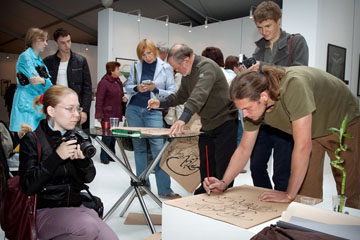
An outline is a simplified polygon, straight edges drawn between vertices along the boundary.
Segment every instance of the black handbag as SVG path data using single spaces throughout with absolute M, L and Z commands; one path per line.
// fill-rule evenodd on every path
M 71 167 L 66 167 L 70 173 L 71 173 L 74 178 L 86 191 L 87 192 L 80 192 L 82 203 L 85 207 L 95 210 L 97 212 L 99 217 L 102 218 L 103 216 L 104 206 L 100 198 L 96 196 L 93 195 L 89 190 L 89 186 L 88 186 L 81 181 L 77 175 L 73 170 Z
M 102 202 L 100 198 L 91 194 L 86 188 L 87 192 L 82 192 L 80 193 L 82 200 L 82 204 L 86 207 L 92 209 L 93 209 L 97 212 L 99 217 L 101 218 L 103 217 L 104 207 Z

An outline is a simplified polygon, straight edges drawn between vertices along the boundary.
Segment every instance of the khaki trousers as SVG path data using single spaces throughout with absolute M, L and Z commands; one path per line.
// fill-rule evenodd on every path
M 323 174 L 325 151 L 327 153 L 331 161 L 336 160 L 335 157 L 334 152 L 339 146 L 339 138 L 332 134 L 327 136 L 317 138 L 312 140 L 312 150 L 308 170 L 299 193 L 300 194 L 316 198 L 322 198 L 323 194 L 322 188 L 323 184 Z M 350 134 L 355 138 L 343 138 L 343 143 L 347 144 L 348 147 L 346 152 L 340 152 L 339 156 L 344 159 L 344 163 L 339 164 L 344 167 L 346 171 L 345 196 L 347 197 L 346 206 L 354 208 L 360 209 L 360 145 L 360 120 L 359 120 L 347 128 L 346 133 Z M 338 168 L 331 167 L 336 184 L 338 195 L 341 191 L 342 172 Z

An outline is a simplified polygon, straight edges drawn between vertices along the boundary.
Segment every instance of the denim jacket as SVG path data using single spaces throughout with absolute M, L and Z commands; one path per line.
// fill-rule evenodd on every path
M 157 97 L 159 101 L 160 100 L 164 99 L 169 95 L 175 92 L 175 85 L 173 73 L 171 66 L 157 57 L 157 62 L 153 81 L 155 82 L 156 88 L 160 91 Z M 140 81 L 142 73 L 142 61 L 138 61 L 131 65 L 130 74 L 128 80 L 125 86 L 126 91 L 129 95 L 128 104 L 132 97 L 139 92 L 134 91 L 135 87 L 140 84 Z M 134 68 L 136 68 L 136 81 L 134 81 Z M 150 96 L 151 98 L 156 95 L 151 91 Z

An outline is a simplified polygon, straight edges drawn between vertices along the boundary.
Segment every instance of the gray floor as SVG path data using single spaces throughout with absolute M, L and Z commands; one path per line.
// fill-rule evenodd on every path
M 105 214 L 118 199 L 129 186 L 130 178 L 124 172 L 118 163 L 112 162 L 108 165 L 101 164 L 99 156 L 100 151 L 99 150 L 93 159 L 97 170 L 97 174 L 95 180 L 90 185 L 91 192 L 101 198 L 104 204 L 105 210 Z M 142 213 L 140 205 L 136 198 L 125 216 L 120 218 L 119 215 L 124 203 L 117 209 L 107 222 L 116 233 L 121 240 L 140 240 L 149 237 L 151 233 L 147 225 L 124 225 L 125 218 L 129 212 Z M 332 176 L 328 157 L 325 161 L 324 174 L 324 184 L 323 188 L 324 194 L 324 202 L 331 204 L 331 196 L 336 194 L 335 183 Z M 143 196 L 150 214 L 161 214 L 161 208 L 148 196 Z M 240 174 L 235 180 L 235 184 L 236 186 L 244 184 L 252 185 L 251 176 L 247 165 L 246 169 L 249 171 L 244 174 Z M 178 183 L 172 180 L 172 189 L 177 193 L 183 196 L 191 196 L 192 194 L 187 193 Z M 155 177 L 151 173 L 150 178 L 152 186 L 152 191 L 157 194 L 155 181 Z M 127 152 L 131 166 L 134 168 L 134 161 L 133 152 Z M 155 226 L 157 232 L 161 232 L 161 226 Z M 4 234 L 0 229 L 0 239 L 4 239 Z M 98 150 L 100 146 L 94 143 Z M 119 153 L 118 147 L 116 152 Z M 269 171 L 271 172 L 271 167 Z

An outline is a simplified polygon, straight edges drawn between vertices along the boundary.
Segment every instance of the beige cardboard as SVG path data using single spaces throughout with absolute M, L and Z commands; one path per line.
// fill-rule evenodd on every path
M 143 213 L 129 213 L 124 223 L 126 225 L 147 225 L 147 223 L 145 217 Z M 155 214 L 150 214 L 150 217 L 152 221 L 153 225 L 161 225 L 162 223 L 161 219 L 162 217 L 161 215 Z
M 161 232 L 157 232 L 153 234 L 145 239 L 146 240 L 161 240 L 162 238 Z
M 194 137 L 190 138 L 178 138 L 173 141 L 170 147 L 167 148 L 163 155 L 160 163 L 160 167 L 169 175 L 181 185 L 187 192 L 192 193 L 199 185 L 201 180 L 200 173 L 200 161 L 198 143 L 198 137 Z M 195 132 L 199 132 L 201 127 L 200 118 L 198 115 L 194 115 L 186 126 L 185 131 Z
M 286 211 L 282 215 L 281 220 L 289 222 L 291 217 L 294 216 L 315 221 L 329 224 L 350 225 L 360 225 L 360 217 L 353 216 L 321 208 L 314 206 L 306 205 L 294 202 L 292 202 L 288 207 Z
M 164 171 L 181 185 L 187 192 L 192 193 L 199 185 L 201 180 L 200 177 L 200 164 L 198 144 L 198 137 L 191 138 L 181 138 L 175 139 L 171 146 L 167 148 L 162 157 L 161 161 L 160 166 Z
M 220 194 L 211 193 L 210 197 L 206 194 L 202 194 L 164 202 L 166 204 L 218 220 L 222 221 L 247 229 L 281 216 L 281 213 L 287 209 L 289 203 L 262 202 L 258 200 L 258 196 L 263 192 L 269 189 L 260 188 L 246 185 L 242 185 L 242 186 L 230 188 L 225 193 Z

